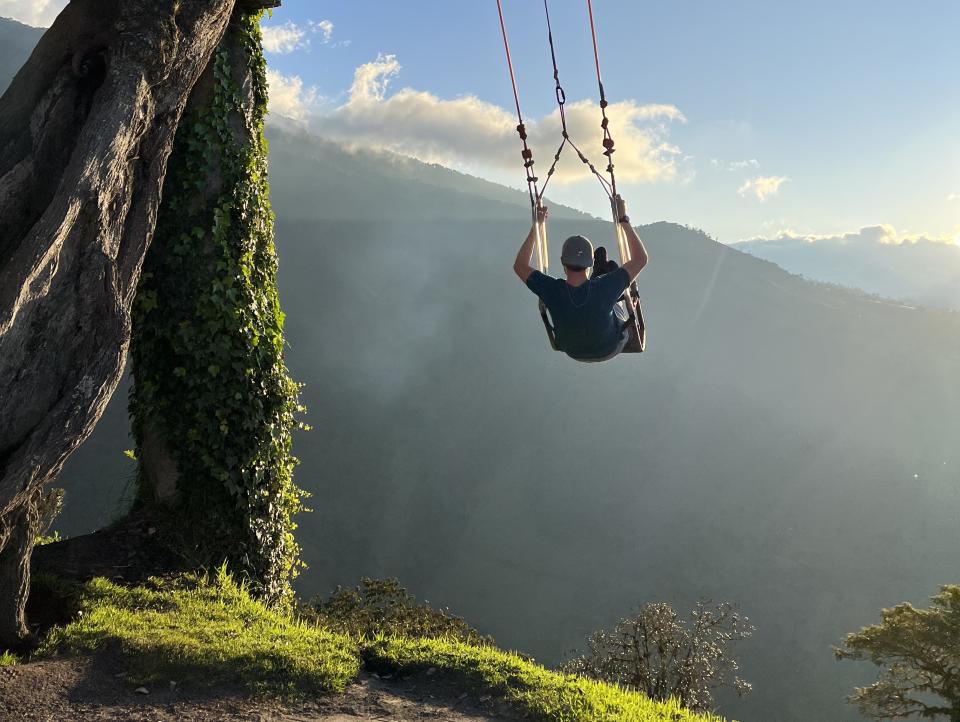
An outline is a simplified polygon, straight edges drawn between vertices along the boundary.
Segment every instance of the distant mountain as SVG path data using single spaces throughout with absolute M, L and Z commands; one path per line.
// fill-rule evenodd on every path
M 889 242 L 886 227 L 863 228 L 859 233 L 829 238 L 810 239 L 790 236 L 769 240 L 753 240 L 734 244 L 737 249 L 774 262 L 787 270 L 815 280 L 861 289 L 882 296 L 928 306 L 960 310 L 960 245 L 928 240 L 898 243 Z
M 743 677 L 756 685 L 746 700 L 723 698 L 722 714 L 747 722 L 850 722 L 857 713 L 842 700 L 854 685 L 872 681 L 868 666 L 835 662 L 829 645 L 877 618 L 878 608 L 907 600 L 922 604 L 940 583 L 956 581 L 959 542 L 960 314 L 912 308 L 800 278 L 683 226 L 661 223 L 641 228 L 652 258 L 640 281 L 649 329 L 649 352 L 600 364 L 579 364 L 549 350 L 532 295 L 512 276 L 511 263 L 529 222 L 525 196 L 442 168 L 370 153 L 353 154 L 320 141 L 273 130 L 271 173 L 291 371 L 303 383 L 311 432 L 297 436 L 298 482 L 314 494 L 297 530 L 309 568 L 298 581 L 300 593 L 311 596 L 367 576 L 397 576 L 420 597 L 458 612 L 505 645 L 528 651 L 547 663 L 558 661 L 591 630 L 608 626 L 642 601 L 665 600 L 687 609 L 700 597 L 739 602 L 759 630 L 740 650 Z M 60 480 L 68 493 L 59 531 L 74 535 L 101 526 L 120 510 L 131 475 L 125 392 L 120 390 L 93 436 L 71 459 Z M 610 223 L 556 212 L 549 228 L 554 239 L 579 231 L 602 243 L 612 237 Z
M 4 91 L 16 73 L 29 56 L 44 30 L 26 25 L 11 19 L 0 17 L 0 93 Z
M 273 126 L 268 127 L 268 138 L 271 142 L 271 188 L 277 214 L 289 221 L 321 217 L 331 220 L 352 220 L 375 219 L 403 221 L 454 218 L 462 220 L 515 219 L 521 211 L 531 212 L 528 194 L 434 164 L 427 164 L 391 153 L 366 150 L 348 151 L 341 146 L 305 133 Z M 587 219 L 592 217 L 578 210 L 551 203 L 550 210 L 552 218 Z M 317 165 L 323 165 L 324 174 L 316 174 Z

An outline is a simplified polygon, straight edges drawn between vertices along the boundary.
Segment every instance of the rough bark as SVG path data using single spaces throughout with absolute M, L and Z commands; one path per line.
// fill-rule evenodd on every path
M 29 591 L 31 554 L 35 541 L 46 529 L 59 505 L 59 494 L 55 492 L 44 493 L 43 488 L 36 488 L 28 501 L 17 509 L 15 518 L 4 529 L 6 536 L 0 548 L 0 618 L 13 619 L 17 626 L 15 647 L 26 647 L 32 644 L 33 638 L 26 626 L 24 613 Z
M 152 237 L 167 160 L 177 124 L 191 90 L 221 38 L 234 6 L 234 0 L 71 0 L 0 100 L 0 596 L 0 647 L 17 645 L 25 639 L 23 604 L 29 581 L 29 555 L 35 536 L 43 485 L 55 477 L 67 458 L 90 433 L 122 375 L 130 334 L 130 311 L 144 255 Z

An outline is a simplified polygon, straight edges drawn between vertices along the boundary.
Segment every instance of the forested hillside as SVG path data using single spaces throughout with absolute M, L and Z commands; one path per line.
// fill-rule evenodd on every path
M 412 162 L 388 165 L 393 181 L 383 179 L 376 158 L 361 156 L 350 182 L 379 192 L 360 219 L 344 219 L 344 198 L 324 195 L 343 152 L 274 133 L 272 174 L 292 372 L 303 383 L 312 431 L 297 439 L 298 481 L 315 495 L 298 533 L 310 568 L 299 581 L 303 595 L 320 593 L 364 575 L 397 575 L 422 596 L 455 609 L 506 644 L 556 662 L 588 633 L 646 600 L 663 599 L 684 606 L 703 596 L 739 602 L 759 629 L 743 650 L 743 673 L 757 691 L 721 711 L 742 720 L 851 719 L 843 697 L 868 671 L 834 662 L 830 646 L 885 605 L 915 599 L 952 577 L 959 531 L 955 436 L 960 424 L 960 395 L 954 377 L 960 355 L 960 318 L 951 313 L 911 309 L 811 283 L 712 241 L 699 231 L 662 223 L 641 228 L 653 260 L 641 279 L 650 336 L 648 354 L 584 366 L 549 351 L 532 298 L 509 268 L 528 221 L 521 194 L 512 205 L 458 190 L 463 178 L 448 172 L 446 186 L 399 173 Z M 92 528 L 108 518 L 125 483 L 125 400 L 118 395 L 105 421 L 63 475 L 69 493 L 61 528 L 69 534 Z M 598 220 L 552 222 L 555 240 L 577 230 L 601 241 L 611 229 Z M 449 194 L 461 193 L 476 217 L 450 211 Z M 392 218 L 391 186 L 403 199 L 403 219 Z M 292 204 L 283 193 L 297 187 L 302 197 Z

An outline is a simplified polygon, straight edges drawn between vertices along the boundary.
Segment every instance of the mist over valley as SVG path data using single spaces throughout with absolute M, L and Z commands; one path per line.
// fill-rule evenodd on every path
M 956 478 L 960 398 L 954 374 L 960 357 L 960 319 L 951 312 L 917 309 L 801 279 L 680 225 L 656 223 L 639 228 L 653 260 L 639 280 L 650 337 L 648 352 L 599 365 L 579 364 L 549 350 L 532 295 L 514 278 L 509 265 L 529 222 L 523 194 L 501 189 L 476 192 L 477 180 L 414 162 L 346 152 L 323 141 L 276 131 L 271 134 L 271 174 L 291 372 L 302 383 L 311 431 L 296 438 L 297 482 L 313 494 L 298 531 L 308 569 L 296 583 L 303 596 L 320 595 L 365 576 L 397 576 L 418 596 L 453 609 L 506 646 L 524 649 L 546 663 L 560 662 L 591 630 L 610 625 L 643 601 L 665 600 L 684 610 L 701 597 L 737 602 L 759 629 L 740 649 L 743 675 L 756 689 L 743 700 L 724 698 L 721 713 L 740 720 L 769 720 L 852 719 L 844 697 L 854 685 L 870 682 L 870 670 L 834 661 L 830 647 L 874 617 L 878 608 L 907 599 L 920 603 L 954 573 L 960 509 Z M 120 453 L 128 447 L 125 394 L 118 392 L 100 426 L 61 475 L 69 494 L 59 529 L 70 535 L 98 527 L 117 509 L 134 467 Z M 579 231 L 602 244 L 611 234 L 610 224 L 558 209 L 549 229 L 554 240 Z

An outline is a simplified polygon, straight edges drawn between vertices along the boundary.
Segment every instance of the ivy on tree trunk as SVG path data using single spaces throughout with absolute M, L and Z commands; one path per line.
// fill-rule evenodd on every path
M 131 354 L 134 381 L 130 407 L 139 464 L 138 499 L 140 506 L 177 518 L 179 552 L 194 566 L 216 566 L 224 561 L 251 581 L 254 589 L 272 601 L 286 597 L 299 560 L 292 517 L 301 509 L 302 493 L 292 481 L 291 435 L 296 423 L 298 388 L 285 369 L 283 323 L 276 284 L 277 261 L 273 241 L 273 218 L 268 201 L 267 145 L 262 132 L 268 91 L 257 15 L 235 16 L 192 96 L 177 133 L 156 230 L 156 239 L 147 256 L 135 305 Z

